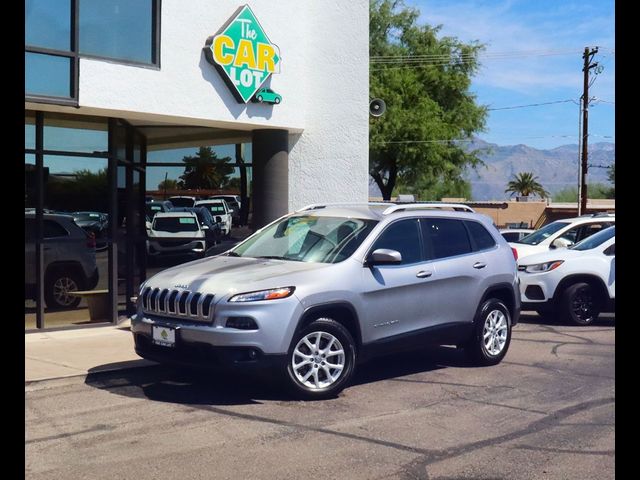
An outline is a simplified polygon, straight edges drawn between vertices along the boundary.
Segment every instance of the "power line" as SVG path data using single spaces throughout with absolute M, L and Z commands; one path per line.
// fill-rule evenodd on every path
M 503 110 L 516 109 L 530 107 L 542 106 L 546 105 L 564 103 L 572 102 L 575 103 L 575 99 L 565 99 L 567 100 L 562 100 L 547 102 L 538 103 L 522 105 L 512 106 L 507 107 L 489 108 L 486 110 L 489 111 Z

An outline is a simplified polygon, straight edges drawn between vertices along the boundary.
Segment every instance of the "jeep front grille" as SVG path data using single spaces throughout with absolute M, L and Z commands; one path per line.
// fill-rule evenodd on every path
M 147 287 L 141 292 L 140 300 L 143 312 L 154 315 L 169 316 L 204 322 L 212 322 L 214 294 L 202 294 L 198 292 L 192 292 L 184 290 L 172 290 Z

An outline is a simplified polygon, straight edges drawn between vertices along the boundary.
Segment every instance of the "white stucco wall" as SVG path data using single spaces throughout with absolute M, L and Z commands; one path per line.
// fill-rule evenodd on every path
M 328 201 L 367 201 L 368 190 L 368 2 L 364 0 L 254 0 L 248 3 L 272 42 L 278 45 L 282 60 L 280 74 L 274 74 L 270 81 L 272 88 L 283 96 L 283 102 L 276 106 L 238 103 L 214 67 L 206 61 L 202 49 L 207 38 L 220 28 L 243 2 L 224 0 L 162 0 L 161 55 L 160 69 L 144 68 L 85 58 L 80 60 L 80 112 L 100 113 L 127 118 L 250 130 L 256 128 L 284 128 L 291 132 L 288 177 L 289 181 L 288 202 L 290 211 L 309 203 Z

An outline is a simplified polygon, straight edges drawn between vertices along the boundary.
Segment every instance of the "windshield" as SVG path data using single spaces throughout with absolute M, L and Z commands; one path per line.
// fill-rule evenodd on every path
M 287 260 L 323 263 L 339 263 L 353 254 L 377 223 L 373 220 L 339 217 L 328 217 L 308 215 L 297 215 L 283 219 L 251 237 L 233 249 L 231 254 L 235 256 L 282 259 Z
M 180 232 L 191 232 L 199 230 L 198 225 L 194 217 L 160 217 L 155 216 L 153 223 L 153 230 L 175 233 Z
M 603 243 L 615 236 L 615 226 L 612 226 L 592 235 L 581 241 L 573 245 L 568 247 L 568 248 L 581 251 L 583 250 L 587 250 L 598 247 Z
M 532 245 L 536 245 L 543 241 L 551 235 L 556 232 L 568 225 L 570 223 L 557 221 L 549 224 L 542 228 L 520 239 L 517 243 L 527 244 Z
M 79 221 L 85 221 L 89 220 L 96 221 L 100 220 L 100 215 L 99 213 L 87 212 L 77 212 L 73 214 L 73 216 L 74 220 Z
M 224 205 L 220 203 L 216 204 L 206 204 L 202 205 L 205 206 L 211 213 L 215 215 L 218 214 L 224 214 L 226 213 L 224 207 Z

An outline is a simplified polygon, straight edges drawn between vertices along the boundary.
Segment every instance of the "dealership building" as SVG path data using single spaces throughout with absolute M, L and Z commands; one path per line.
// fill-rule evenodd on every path
M 164 266 L 151 263 L 147 242 L 147 201 L 162 201 L 172 194 L 205 198 L 212 194 L 238 194 L 244 221 L 254 230 L 286 213 L 316 202 L 366 201 L 368 197 L 368 5 L 367 1 L 256 0 L 246 5 L 227 0 L 25 0 L 25 329 L 72 328 L 118 321 L 132 313 L 132 300 L 145 278 Z M 85 221 L 94 230 L 81 238 L 65 221 L 71 215 Z

